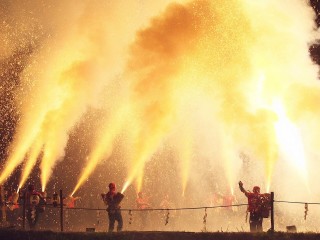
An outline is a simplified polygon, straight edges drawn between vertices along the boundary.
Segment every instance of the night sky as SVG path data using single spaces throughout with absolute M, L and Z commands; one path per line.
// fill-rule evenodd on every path
M 315 45 L 310 48 L 310 52 L 313 59 L 316 63 L 320 64 L 320 45 Z M 310 0 L 311 3 L 313 7 L 314 8 L 317 15 L 317 17 L 316 21 L 318 26 L 320 26 L 320 1 L 318 0 Z

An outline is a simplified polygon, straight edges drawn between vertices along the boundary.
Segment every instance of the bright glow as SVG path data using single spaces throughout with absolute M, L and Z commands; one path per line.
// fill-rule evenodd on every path
M 28 158 L 25 164 L 25 166 L 22 172 L 21 178 L 18 187 L 18 189 L 21 189 L 25 183 L 28 177 L 36 163 L 38 157 L 40 153 L 42 146 L 41 141 L 36 141 L 36 142 L 28 155 Z
M 106 126 L 100 134 L 94 150 L 91 153 L 87 159 L 87 164 L 83 170 L 81 174 L 77 184 L 71 194 L 72 197 L 79 188 L 89 177 L 96 167 L 99 162 L 103 159 L 107 159 L 111 155 L 113 147 L 113 142 L 115 138 L 120 131 L 123 125 L 128 109 L 124 107 L 120 107 L 117 113 L 114 114 Z
M 125 192 L 128 187 L 129 187 L 130 183 L 129 181 L 126 181 L 121 191 L 122 194 Z
M 304 148 L 300 132 L 296 125 L 291 122 L 286 115 L 285 110 L 283 106 L 280 101 L 273 101 L 273 108 L 277 114 L 279 120 L 275 124 L 276 133 L 279 146 L 284 155 L 286 160 L 295 167 L 299 174 L 302 178 L 307 188 L 308 186 L 306 163 Z
M 193 150 L 192 137 L 190 132 L 190 128 L 186 127 L 182 133 L 180 134 L 182 134 L 179 139 L 181 140 L 180 145 L 178 145 L 179 149 L 179 156 L 181 169 L 182 185 L 182 195 L 183 197 L 187 186 L 187 185 L 189 178 L 189 176 L 191 165 Z
M 230 187 L 230 192 L 232 196 L 234 195 L 234 191 L 233 187 Z
M 224 143 L 224 147 L 223 152 L 224 156 L 223 161 L 223 165 L 225 169 L 224 168 L 225 171 L 228 184 L 230 190 L 231 190 L 232 193 L 233 191 L 232 187 L 237 180 L 235 179 L 236 175 L 235 172 L 237 168 L 236 169 L 236 164 L 235 162 L 237 159 L 235 155 L 233 153 L 233 149 L 235 149 L 231 140 L 229 136 L 227 135 L 223 137 Z
M 30 123 L 29 128 L 25 126 L 22 127 L 25 128 L 26 132 L 22 137 L 19 133 L 13 144 L 11 150 L 11 154 L 8 159 L 4 168 L 1 173 L 0 178 L 0 184 L 4 182 L 10 175 L 18 165 L 22 163 L 28 150 L 35 138 L 38 133 L 39 129 L 37 125 L 40 121 L 35 121 L 32 125 L 30 121 L 25 123 Z
M 1 96 L 9 93 L 8 102 L 15 105 L 9 115 L 18 117 L 12 128 L 15 132 L 8 150 L 9 155 L 1 169 L 0 184 L 4 183 L 20 164 L 27 160 L 19 187 L 24 183 L 32 171 L 36 159 L 40 160 L 42 190 L 49 188 L 51 176 L 58 162 L 60 171 L 64 171 L 64 166 L 77 156 L 77 165 L 68 166 L 68 177 L 79 180 L 75 186 L 70 186 L 73 195 L 89 179 L 99 187 L 109 180 L 124 183 L 122 193 L 132 184 L 138 190 L 153 189 L 160 181 L 154 172 L 159 172 L 163 178 L 158 195 L 169 188 L 174 192 L 182 192 L 188 200 L 189 189 L 197 189 L 201 197 L 209 192 L 232 190 L 240 176 L 247 177 L 246 185 L 266 185 L 267 191 L 276 184 L 282 189 L 290 185 L 290 180 L 279 178 L 279 172 L 283 171 L 282 159 L 288 160 L 288 172 L 301 174 L 304 184 L 319 167 L 319 118 L 320 87 L 318 79 L 318 68 L 310 58 L 309 47 L 319 39 L 314 12 L 306 0 L 223 0 L 103 1 L 60 1 L 48 0 L 43 4 L 33 0 L 21 5 L 18 0 L 12 0 L 4 13 L 0 34 L 0 60 L 11 66 L 11 61 L 18 63 L 14 69 L 0 69 L 0 80 L 10 84 L 15 83 L 14 89 L 0 89 Z M 111 169 L 111 162 L 118 166 L 117 171 L 106 171 L 104 178 L 94 174 L 99 163 L 102 169 Z M 234 154 L 244 151 L 250 160 L 245 164 Z M 318 175 L 314 173 L 310 185 L 319 182 Z M 305 188 L 293 193 L 303 197 Z M 7 121 L 6 116 L 0 115 L 1 120 Z M 73 175 L 80 171 L 80 176 Z
M 137 174 L 136 183 L 137 189 L 136 187 L 137 191 L 135 192 L 140 192 L 142 190 L 144 175 L 144 170 L 143 168 L 139 170 L 141 171 Z

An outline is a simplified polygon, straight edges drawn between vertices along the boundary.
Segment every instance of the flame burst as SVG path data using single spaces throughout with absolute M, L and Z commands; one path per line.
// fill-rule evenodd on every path
M 30 151 L 24 167 L 18 187 L 18 189 L 21 189 L 25 183 L 29 175 L 36 164 L 37 160 L 38 157 L 41 151 L 42 145 L 42 141 L 37 141 L 33 146 L 33 147 Z
M 277 114 L 278 120 L 275 124 L 275 128 L 280 150 L 284 153 L 284 157 L 289 163 L 293 164 L 302 178 L 307 188 L 309 186 L 308 183 L 307 176 L 306 161 L 304 148 L 301 135 L 299 130 L 297 126 L 293 122 L 289 120 L 285 112 L 283 105 L 279 102 L 275 101 L 273 104 L 273 109 Z
M 23 185 L 41 151 L 41 179 L 43 191 L 47 185 L 54 167 L 59 160 L 63 159 L 65 146 L 69 140 L 69 133 L 90 107 L 109 109 L 104 125 L 105 129 L 97 134 L 97 143 L 92 148 L 85 167 L 73 191 L 72 196 L 91 174 L 102 159 L 107 159 L 113 151 L 115 138 L 122 130 L 133 142 L 126 166 L 128 171 L 122 193 L 136 180 L 138 192 L 142 187 L 147 163 L 162 143 L 173 135 L 178 136 L 178 140 L 173 145 L 174 150 L 180 154 L 182 164 L 181 181 L 183 193 L 187 186 L 192 160 L 202 164 L 196 143 L 213 139 L 213 141 L 204 145 L 212 147 L 220 142 L 225 142 L 219 150 L 226 177 L 232 190 L 239 164 L 232 155 L 242 149 L 249 149 L 254 154 L 251 158 L 264 161 L 266 179 L 269 191 L 276 161 L 283 157 L 298 167 L 307 185 L 306 153 L 303 148 L 303 141 L 298 126 L 306 112 L 318 117 L 320 112 L 315 103 L 319 98 L 320 83 L 316 81 L 318 68 L 311 61 L 308 48 L 317 38 L 313 11 L 305 1 L 295 0 L 288 1 L 268 0 L 253 1 L 249 0 L 183 1 L 175 2 L 167 0 L 160 3 L 147 3 L 143 6 L 137 1 L 110 3 L 102 1 L 83 1 L 75 11 L 72 2 L 63 6 L 52 1 L 52 5 L 58 8 L 47 17 L 55 21 L 41 25 L 44 30 L 39 34 L 28 64 L 21 75 L 21 89 L 17 91 L 17 99 L 22 113 L 7 161 L 0 175 L 0 184 L 29 156 L 19 187 Z M 67 22 L 61 19 L 55 24 L 61 6 L 70 12 Z M 27 29 L 39 24 L 45 18 L 39 11 L 38 21 L 29 19 Z M 118 93 L 124 99 L 115 111 L 111 106 Z M 25 20 L 23 10 L 13 4 L 18 16 Z M 211 134 L 220 127 L 220 132 L 211 138 L 204 138 L 202 133 Z M 8 56 L 10 49 L 19 48 L 14 44 L 0 56 Z M 209 147 L 206 152 L 216 162 L 213 150 Z M 194 114 L 198 109 L 205 113 L 202 119 Z M 295 147 L 295 155 L 287 149 Z M 105 90 L 115 85 L 114 91 Z M 176 134 L 178 128 L 184 134 Z M 49 7 L 44 3 L 41 9 Z M 202 126 L 206 120 L 211 123 Z M 318 126 L 313 132 L 320 132 Z M 307 104 L 312 107 L 305 110 Z
M 98 140 L 95 146 L 96 146 L 94 150 L 87 159 L 87 163 L 81 174 L 77 184 L 71 194 L 72 197 L 78 189 L 88 178 L 102 159 L 107 158 L 111 155 L 113 148 L 114 141 L 117 135 L 121 130 L 123 126 L 125 119 L 127 108 L 121 107 L 112 117 L 99 135 Z

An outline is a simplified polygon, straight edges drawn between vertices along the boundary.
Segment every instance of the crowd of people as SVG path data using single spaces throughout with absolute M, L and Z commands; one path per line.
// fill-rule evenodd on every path
M 30 230 L 36 230 L 37 224 L 42 213 L 44 213 L 47 206 L 58 207 L 60 204 L 60 196 L 55 192 L 52 197 L 47 197 L 47 192 L 36 191 L 34 184 L 29 184 L 26 190 L 15 191 L 11 188 L 7 189 L 2 185 L 0 188 L 0 196 L 1 194 L 0 203 L 1 208 L 0 215 L 0 226 L 2 227 L 11 228 L 15 227 L 22 228 L 24 223 L 23 219 L 24 215 L 26 222 Z M 75 202 L 81 198 L 77 197 L 68 196 L 63 199 L 63 205 L 67 208 L 75 208 Z
M 60 198 L 58 194 L 54 192 L 53 197 L 47 197 L 45 192 L 41 192 L 36 190 L 33 184 L 29 184 L 25 191 L 16 192 L 11 189 L 7 190 L 1 185 L 1 196 L 0 203 L 1 209 L 0 213 L 2 226 L 18 226 L 22 227 L 22 221 L 24 215 L 30 230 L 35 230 L 41 214 L 46 211 L 46 206 L 54 206 L 56 207 L 60 205 Z M 252 192 L 245 189 L 241 180 L 239 184 L 240 191 L 244 193 L 248 200 L 248 206 L 247 211 L 250 215 L 249 220 L 250 232 L 259 232 L 263 231 L 262 227 L 263 219 L 269 217 L 270 203 L 270 194 L 265 193 L 261 195 L 259 186 L 254 186 Z M 116 231 L 122 231 L 124 226 L 121 208 L 121 204 L 124 198 L 123 194 L 117 191 L 115 182 L 108 185 L 109 192 L 100 194 L 100 196 L 106 206 L 109 226 L 107 231 L 113 232 L 116 226 Z M 224 219 L 230 223 L 237 209 L 234 205 L 238 202 L 235 197 L 230 191 L 223 194 L 215 192 L 205 202 L 207 207 L 222 206 Z M 139 230 L 147 230 L 151 211 L 154 207 L 151 202 L 152 196 L 143 192 L 139 192 L 135 201 L 136 205 L 135 211 L 137 212 L 136 225 Z M 159 205 L 161 220 L 167 224 L 170 216 L 170 223 L 173 228 L 180 212 L 175 209 L 176 207 L 174 203 L 170 198 L 169 194 L 165 194 Z M 69 196 L 61 200 L 66 209 L 71 209 L 76 207 L 76 202 L 82 198 Z M 98 211 L 97 219 L 101 213 Z M 219 211 L 220 207 L 215 209 Z
M 266 193 L 262 194 L 260 192 L 260 187 L 256 186 L 253 188 L 253 192 L 246 190 L 243 186 L 243 184 L 240 180 L 239 185 L 240 191 L 243 192 L 248 199 L 248 206 L 247 210 L 250 214 L 249 225 L 250 223 L 250 232 L 263 232 L 262 226 L 263 218 L 267 218 L 269 216 L 270 206 L 270 194 Z M 109 193 L 101 195 L 103 200 L 107 206 L 107 210 L 109 219 L 109 227 L 108 231 L 111 232 L 114 230 L 115 221 L 118 221 L 117 231 L 121 231 L 123 226 L 123 222 L 121 212 L 121 208 L 120 204 L 125 195 L 116 191 L 116 187 L 115 183 L 109 183 Z M 151 205 L 149 201 L 149 196 L 145 196 L 143 192 L 138 192 L 138 198 L 136 199 L 137 207 L 140 213 L 140 228 L 142 231 L 147 224 L 148 213 L 147 209 L 151 209 Z M 236 199 L 230 192 L 225 195 L 215 194 L 213 199 L 213 206 L 217 206 L 219 199 L 222 199 L 222 205 L 225 209 L 226 218 L 229 219 L 233 213 L 234 210 L 233 205 Z M 166 195 L 160 206 L 163 209 L 174 209 L 174 205 L 172 203 L 169 199 L 169 195 Z

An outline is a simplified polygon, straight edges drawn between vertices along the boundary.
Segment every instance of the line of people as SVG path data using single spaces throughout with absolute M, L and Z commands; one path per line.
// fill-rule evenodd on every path
M 110 232 L 114 231 L 115 226 L 115 222 L 117 222 L 117 231 L 121 231 L 123 227 L 123 219 L 121 213 L 121 208 L 120 204 L 124 197 L 122 193 L 117 192 L 115 183 L 110 183 L 108 186 L 110 190 L 106 193 L 102 193 L 101 196 L 103 200 L 107 207 L 108 216 L 109 224 L 108 231 Z M 136 201 L 136 207 L 139 212 L 139 226 L 138 226 L 140 230 L 144 230 L 146 228 L 148 219 L 149 213 L 148 209 L 151 209 L 150 196 L 145 195 L 143 192 L 139 192 Z M 166 195 L 162 202 L 160 204 L 161 209 L 170 209 L 175 207 L 169 199 L 169 195 Z M 171 216 L 174 216 L 174 212 Z
M 22 206 L 25 205 L 25 216 L 27 221 L 29 225 L 30 230 L 34 230 L 38 221 L 40 213 L 44 212 L 46 203 L 46 192 L 40 192 L 36 191 L 34 185 L 29 184 L 26 191 L 15 192 L 11 189 L 7 190 L 1 185 L 1 198 L 0 202 L 1 210 L 1 220 L 2 226 L 7 227 L 11 227 L 17 225 L 22 225 L 23 215 L 22 210 Z
M 56 208 L 60 203 L 60 198 L 58 194 L 54 192 L 53 197 L 47 197 L 46 192 L 36 191 L 34 184 L 29 184 L 24 192 L 22 189 L 18 192 L 10 188 L 9 190 L 5 189 L 3 185 L 0 186 L 0 205 L 1 209 L 0 214 L 0 222 L 2 227 L 7 227 L 11 228 L 16 227 L 22 227 L 23 223 L 23 206 L 25 206 L 25 218 L 28 224 L 30 230 L 35 230 L 41 214 L 44 212 L 47 205 L 51 205 Z M 64 206 L 69 209 L 75 207 L 75 202 L 82 198 L 78 197 L 68 196 L 63 199 Z
M 26 202 L 26 219 L 31 230 L 35 229 L 41 213 L 44 212 L 47 200 L 51 200 L 52 204 L 60 202 L 60 199 L 55 199 L 47 198 L 45 192 L 40 192 L 36 190 L 33 184 L 29 184 L 26 191 L 18 193 L 13 191 L 7 191 L 1 186 L 1 196 L 0 201 L 1 211 L 0 211 L 2 223 L 6 223 L 9 219 L 9 226 L 17 223 L 13 221 L 22 221 L 21 206 L 25 200 Z M 247 212 L 250 213 L 249 223 L 251 232 L 261 232 L 263 219 L 269 217 L 270 205 L 270 194 L 265 193 L 261 195 L 259 186 L 254 187 L 252 192 L 245 190 L 241 181 L 239 183 L 240 192 L 243 192 L 248 199 L 248 205 Z M 114 231 L 115 226 L 115 222 L 117 222 L 117 231 L 122 231 L 123 227 L 123 219 L 121 213 L 121 203 L 124 197 L 123 193 L 117 192 L 115 183 L 109 183 L 109 192 L 101 194 L 103 200 L 107 207 L 107 209 L 109 224 L 108 231 L 110 232 Z M 143 193 L 139 191 L 136 201 L 136 207 L 139 211 L 139 229 L 144 230 L 147 225 L 148 216 L 151 208 L 150 200 L 151 196 L 147 196 Z M 210 201 L 214 201 L 213 206 L 221 205 L 221 204 L 217 204 L 217 199 L 222 199 L 222 206 L 227 206 L 229 207 L 224 207 L 226 220 L 230 221 L 231 217 L 234 213 L 232 206 L 236 200 L 232 193 L 224 195 L 216 193 L 214 193 L 215 198 Z M 161 201 L 160 206 L 161 209 L 174 209 L 175 207 L 173 203 L 169 200 L 169 195 L 165 195 L 165 198 Z M 74 208 L 76 200 L 80 199 L 80 197 L 68 197 L 63 200 L 64 205 L 68 208 Z M 20 209 L 19 213 L 14 218 L 10 218 L 10 214 L 18 212 L 19 208 Z M 171 211 L 171 220 L 176 215 L 176 211 Z M 165 210 L 162 215 L 164 221 L 166 217 Z
M 250 232 L 262 232 L 263 230 L 262 226 L 263 218 L 268 218 L 270 210 L 270 194 L 266 193 L 262 194 L 260 192 L 260 187 L 256 186 L 253 189 L 253 193 L 243 187 L 243 183 L 239 180 L 239 187 L 240 191 L 244 193 L 248 200 L 248 205 L 247 212 L 250 213 L 249 223 L 250 227 Z M 108 215 L 109 221 L 109 226 L 108 231 L 111 232 L 114 230 L 115 222 L 118 221 L 117 231 L 121 231 L 123 227 L 123 221 L 121 213 L 121 208 L 120 204 L 124 197 L 122 193 L 117 192 L 115 183 L 109 183 L 109 192 L 105 194 L 101 194 L 103 200 L 107 206 Z M 149 201 L 150 196 L 146 196 L 140 191 L 136 200 L 137 208 L 140 212 L 140 229 L 143 230 L 147 223 L 148 209 L 152 208 Z M 226 217 L 229 218 L 233 211 L 232 206 L 235 200 L 235 198 L 232 194 L 228 194 L 224 196 L 215 195 L 218 197 L 222 197 L 223 201 L 223 206 L 228 206 L 226 208 L 227 212 Z M 166 198 L 161 202 L 160 207 L 164 209 L 168 209 L 173 208 L 173 206 L 169 199 L 168 195 L 166 195 Z

